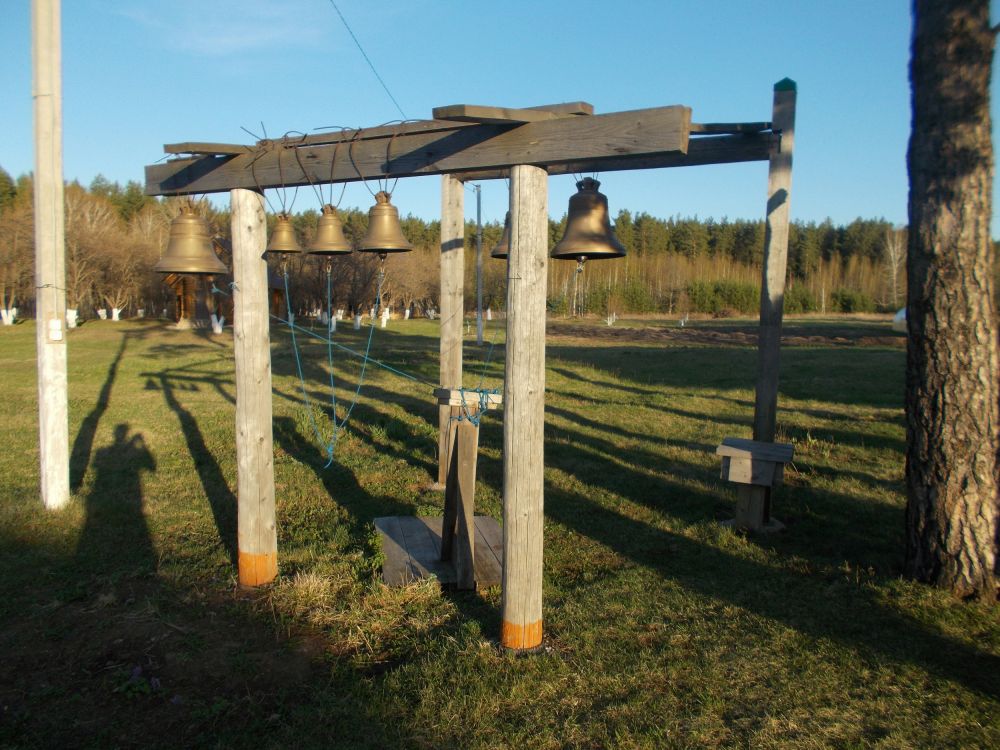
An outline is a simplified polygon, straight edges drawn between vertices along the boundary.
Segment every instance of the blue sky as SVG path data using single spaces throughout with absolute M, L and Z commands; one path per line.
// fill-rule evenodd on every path
M 909 128 L 908 50 L 911 19 L 905 0 L 798 0 L 778 6 L 757 0 L 698 2 L 656 0 L 610 3 L 593 0 L 511 0 L 500 2 L 336 0 L 339 7 L 408 118 L 428 118 L 434 106 L 459 103 L 523 106 L 578 100 L 590 101 L 598 113 L 674 104 L 689 105 L 697 122 L 769 120 L 773 83 L 787 76 L 798 82 L 798 113 L 791 211 L 793 219 L 846 223 L 859 216 L 906 223 L 905 154 Z M 115 181 L 143 180 L 143 166 L 161 158 L 163 143 L 193 140 L 245 143 L 253 140 L 242 128 L 272 136 L 330 126 L 374 126 L 401 116 L 376 80 L 328 0 L 65 0 L 63 10 L 64 165 L 66 178 L 89 183 L 98 172 Z M 661 216 L 760 218 L 764 211 L 767 165 L 762 163 L 602 174 L 601 179 L 613 215 L 620 207 Z M 6 62 L 0 71 L 0 97 L 3 107 L 0 165 L 13 175 L 33 169 L 29 1 L 6 0 L 0 36 Z M 435 219 L 439 212 L 439 177 L 400 180 L 393 199 L 402 212 Z M 502 180 L 483 185 L 484 220 L 502 219 L 507 195 Z M 550 178 L 550 213 L 561 216 L 574 186 L 570 175 Z M 348 185 L 342 205 L 367 207 L 372 199 L 363 184 Z M 300 190 L 295 210 L 319 206 L 312 191 Z M 474 216 L 474 198 L 468 196 L 467 215 Z

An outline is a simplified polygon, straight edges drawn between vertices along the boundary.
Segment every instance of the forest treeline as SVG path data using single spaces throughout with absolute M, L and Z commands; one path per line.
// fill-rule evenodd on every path
M 764 221 L 657 217 L 621 210 L 614 219 L 615 233 L 629 254 L 623 259 L 588 262 L 579 274 L 575 262 L 551 261 L 548 296 L 550 310 L 563 314 L 706 313 L 718 316 L 755 313 L 759 305 L 759 277 L 764 245 Z M 66 303 L 87 318 L 98 309 L 116 307 L 128 314 L 138 308 L 171 314 L 175 295 L 152 269 L 166 245 L 171 222 L 181 200 L 146 197 L 137 181 L 121 185 L 99 176 L 87 187 L 73 181 L 66 186 Z M 891 311 L 904 304 L 906 231 L 882 219 L 858 219 L 844 226 L 827 221 L 791 223 L 785 312 L 838 312 Z M 0 302 L 5 309 L 19 307 L 23 316 L 32 312 L 34 251 L 31 176 L 13 178 L 0 168 Z M 381 302 L 396 311 L 411 306 L 416 313 L 437 308 L 439 223 L 407 215 L 401 228 L 416 250 L 388 258 Z M 330 279 L 333 308 L 368 309 L 376 295 L 377 259 L 355 253 L 333 259 Z M 272 260 L 275 283 L 283 288 L 280 270 L 286 271 L 294 309 L 301 314 L 326 306 L 327 280 L 325 259 L 303 254 L 291 258 L 283 269 Z M 499 311 L 504 306 L 505 264 L 488 256 L 502 234 L 501 222 L 483 225 L 483 305 Z M 227 251 L 230 232 L 229 213 L 201 200 L 198 207 L 219 242 L 219 256 L 231 268 Z M 475 224 L 469 222 L 466 234 L 466 305 L 475 307 Z M 368 207 L 339 209 L 347 237 L 358 241 L 367 229 Z M 314 235 L 319 215 L 318 207 L 293 213 L 293 223 L 304 247 Z M 562 237 L 566 217 L 549 223 L 550 247 Z

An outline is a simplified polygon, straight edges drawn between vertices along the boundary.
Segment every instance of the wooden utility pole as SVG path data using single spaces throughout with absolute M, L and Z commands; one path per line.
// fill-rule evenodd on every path
M 771 155 L 769 161 L 768 194 L 766 214 L 764 258 L 762 278 L 758 349 L 758 369 L 753 436 L 756 441 L 773 442 L 775 436 L 779 370 L 779 359 L 789 231 L 789 212 L 796 100 L 796 83 L 786 78 L 774 85 L 772 130 L 780 135 L 780 148 Z
M 463 294 L 464 274 L 464 186 L 462 180 L 450 175 L 442 175 L 442 190 L 440 284 L 441 310 L 440 337 L 440 387 L 450 389 L 462 388 L 462 358 L 464 298 Z M 448 406 L 439 406 L 439 460 L 438 487 L 444 489 L 450 464 L 449 453 L 451 442 L 449 438 L 449 427 L 455 408 Z
M 236 390 L 236 448 L 238 467 L 238 558 L 239 580 L 242 585 L 256 586 L 271 582 L 277 575 L 277 547 L 273 467 L 272 392 L 269 331 L 269 301 L 267 265 L 264 259 L 267 237 L 263 194 L 248 189 L 233 189 L 231 194 L 234 301 L 234 343 Z
M 547 171 L 533 166 L 515 166 L 511 171 L 510 199 L 511 231 L 508 265 L 506 358 L 504 392 L 503 478 L 504 550 L 501 641 L 505 647 L 518 650 L 531 649 L 540 645 L 542 638 L 542 565 L 543 543 L 545 335 L 546 315 L 546 281 L 548 254 Z
M 60 0 L 34 0 L 32 6 L 33 54 L 33 90 L 35 121 L 35 164 L 34 197 L 36 286 L 36 330 L 39 401 L 40 483 L 43 502 L 46 508 L 54 509 L 64 507 L 69 501 L 68 406 L 67 387 L 67 350 L 65 336 L 65 277 L 64 194 L 62 160 L 61 59 Z

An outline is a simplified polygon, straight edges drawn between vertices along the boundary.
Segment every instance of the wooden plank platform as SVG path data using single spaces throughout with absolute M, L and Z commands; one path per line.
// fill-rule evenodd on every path
M 452 564 L 440 560 L 442 517 L 395 516 L 375 518 L 374 523 L 379 533 L 385 560 L 383 566 L 383 581 L 390 586 L 402 586 L 422 578 L 434 576 L 446 587 L 457 582 Z M 474 552 L 475 562 L 476 586 L 480 589 L 501 584 L 503 544 L 501 527 L 498 522 L 489 516 L 477 515 L 475 519 L 476 535 Z

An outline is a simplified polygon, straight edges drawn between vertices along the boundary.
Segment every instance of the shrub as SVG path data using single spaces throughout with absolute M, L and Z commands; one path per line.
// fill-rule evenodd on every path
M 729 314 L 756 312 L 759 306 L 760 291 L 758 286 L 746 282 L 724 281 L 712 282 L 696 281 L 690 283 L 687 288 L 687 294 L 691 310 L 715 315 L 727 310 Z
M 819 309 L 816 298 L 808 289 L 798 284 L 786 291 L 784 301 L 784 312 L 789 313 L 801 313 L 814 312 Z
M 845 313 L 874 312 L 876 308 L 874 300 L 866 294 L 858 291 L 841 288 L 834 291 L 831 296 L 831 302 L 834 311 Z

